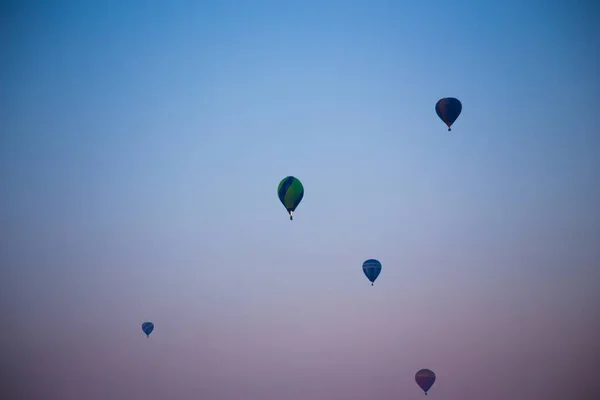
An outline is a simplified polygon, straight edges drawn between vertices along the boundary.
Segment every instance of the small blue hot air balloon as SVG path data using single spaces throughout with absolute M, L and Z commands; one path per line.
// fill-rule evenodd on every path
M 151 322 L 144 322 L 142 325 L 142 330 L 149 338 L 150 332 L 151 334 L 154 329 L 154 324 Z
M 455 98 L 450 97 L 440 99 L 436 104 L 435 109 L 438 116 L 448 127 L 448 131 L 451 131 L 451 125 L 454 123 L 461 113 L 462 109 L 462 104 L 459 100 Z
M 419 387 L 423 390 L 425 395 L 427 395 L 427 393 L 430 389 L 434 383 L 436 379 L 435 373 L 428 369 L 422 369 L 417 372 L 415 376 L 415 380 Z
M 373 259 L 369 259 L 364 262 L 362 267 L 364 273 L 371 283 L 372 285 L 379 275 L 381 271 L 382 267 L 381 263 L 377 260 Z

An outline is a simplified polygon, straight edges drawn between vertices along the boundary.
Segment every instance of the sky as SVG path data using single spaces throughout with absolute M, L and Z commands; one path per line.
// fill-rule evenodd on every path
M 379 0 L 67 1 L 4 1 L 0 5 L 0 397 L 11 399 L 391 400 L 424 398 L 413 377 L 420 368 L 431 368 L 438 377 L 427 398 L 453 400 L 598 399 L 600 344 L 600 142 L 596 105 L 600 94 L 600 6 L 595 1 L 383 1 Z M 291 222 L 277 195 L 277 184 L 289 174 L 301 179 L 306 193 Z M 442 97 L 459 97 L 464 109 L 449 133 L 434 111 L 435 102 Z M 381 261 L 383 269 L 373 288 L 362 272 L 362 262 L 370 257 Z M 154 321 L 155 331 L 147 338 L 140 329 L 142 321 Z

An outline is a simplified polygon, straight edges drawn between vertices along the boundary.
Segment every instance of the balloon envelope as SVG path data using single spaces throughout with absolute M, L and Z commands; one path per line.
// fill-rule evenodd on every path
M 372 283 L 372 285 L 379 275 L 381 271 L 382 267 L 381 263 L 377 260 L 373 259 L 369 259 L 364 262 L 362 267 L 364 273 L 371 283 Z
M 148 337 L 153 330 L 154 328 L 154 324 L 151 322 L 144 322 L 142 325 L 142 330 L 147 336 Z
M 461 113 L 462 109 L 462 104 L 459 100 L 455 98 L 450 97 L 440 99 L 436 104 L 435 109 L 438 116 L 448 127 L 449 132 L 451 126 L 456 120 Z
M 292 176 L 288 176 L 281 181 L 278 187 L 278 196 L 281 202 L 284 206 L 290 215 L 290 220 L 293 220 L 292 214 L 301 201 L 304 195 L 304 189 L 302 183 L 296 178 Z
M 417 372 L 415 376 L 415 380 L 419 387 L 427 394 L 427 393 L 434 383 L 436 379 L 434 372 L 428 369 L 422 369 Z

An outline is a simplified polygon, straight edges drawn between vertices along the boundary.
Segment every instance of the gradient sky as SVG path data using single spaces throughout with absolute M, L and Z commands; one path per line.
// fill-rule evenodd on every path
M 413 377 L 417 370 L 430 367 L 438 376 L 428 398 L 452 400 L 538 400 L 597 399 L 600 386 L 600 137 L 598 128 L 600 7 L 596 1 L 289 1 L 13 1 L 0 5 L 0 394 L 9 399 L 405 400 L 424 398 Z M 278 182 L 287 175 L 299 177 L 306 194 L 291 223 L 276 194 Z M 463 101 L 463 111 L 450 133 L 434 112 L 435 101 L 451 95 Z M 360 269 L 366 258 L 379 258 L 384 268 L 373 288 Z M 140 330 L 145 319 L 157 326 L 149 339 Z

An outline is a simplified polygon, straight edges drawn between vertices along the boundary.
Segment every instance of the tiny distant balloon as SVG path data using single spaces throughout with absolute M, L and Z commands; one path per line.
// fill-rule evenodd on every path
M 142 325 L 142 330 L 149 338 L 150 332 L 151 334 L 154 329 L 154 324 L 151 322 L 144 322 Z
M 288 212 L 290 216 L 290 220 L 293 220 L 293 212 L 300 203 L 304 195 L 304 189 L 302 183 L 296 178 L 292 176 L 288 176 L 281 181 L 278 187 L 278 196 L 281 202 L 284 206 Z
M 371 283 L 372 285 L 379 275 L 381 271 L 382 267 L 381 263 L 377 260 L 373 259 L 369 259 L 364 262 L 362 267 L 364 273 Z
M 459 100 L 455 98 L 450 97 L 440 99 L 436 104 L 435 109 L 438 116 L 448 127 L 448 131 L 451 131 L 451 125 L 454 123 L 461 113 L 462 109 L 462 104 Z
M 434 372 L 428 369 L 422 369 L 417 372 L 415 376 L 415 380 L 419 387 L 424 391 L 425 395 L 427 395 L 427 393 L 430 389 L 434 383 L 436 379 Z

